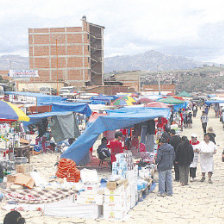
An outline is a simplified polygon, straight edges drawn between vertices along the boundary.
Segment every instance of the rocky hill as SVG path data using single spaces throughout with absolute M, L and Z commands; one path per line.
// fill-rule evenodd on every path
M 190 69 L 200 66 L 202 63 L 183 57 L 179 56 L 172 56 L 166 55 L 156 51 L 151 50 L 144 53 L 138 54 L 131 56 L 117 56 L 113 57 L 105 58 L 104 68 L 106 73 L 122 71 L 133 71 L 137 70 L 152 71 L 156 71 L 158 66 L 159 71 L 175 70 Z

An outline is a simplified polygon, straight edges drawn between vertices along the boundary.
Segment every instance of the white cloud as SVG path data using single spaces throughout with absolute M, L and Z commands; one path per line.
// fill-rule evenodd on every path
M 75 0 L 38 0 L 34 1 L 28 0 L 0 0 L 0 26 L 2 32 L 0 36 L 0 54 L 17 53 L 23 52 L 23 55 L 28 55 L 28 36 L 27 32 L 29 27 L 40 27 L 81 26 L 81 16 L 86 14 L 88 21 L 105 26 L 105 55 L 108 56 L 126 54 L 132 54 L 151 49 L 155 49 L 170 53 L 186 55 L 199 59 L 207 60 L 209 55 L 203 55 L 207 52 L 212 52 L 212 60 L 216 58 L 222 59 L 224 54 L 221 50 L 217 52 L 217 48 L 222 47 L 217 45 L 215 40 L 219 41 L 217 24 L 224 22 L 224 17 L 223 8 L 224 4 L 223 0 L 204 1 L 200 0 L 114 0 L 85 0 L 81 1 Z M 206 24 L 209 24 L 209 29 L 215 34 L 208 38 L 202 35 L 203 31 L 208 35 Z M 214 44 L 210 41 L 214 39 Z M 205 49 L 208 44 L 208 50 Z M 214 29 L 210 28 L 214 25 Z

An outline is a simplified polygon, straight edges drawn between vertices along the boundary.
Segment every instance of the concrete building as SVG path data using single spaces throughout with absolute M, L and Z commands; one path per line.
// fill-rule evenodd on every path
M 29 36 L 29 59 L 30 69 L 37 69 L 39 72 L 39 78 L 36 78 L 32 81 L 65 81 L 72 85 L 83 87 L 89 85 L 102 85 L 104 66 L 103 68 L 104 60 L 104 27 L 87 22 L 86 17 L 83 15 L 82 22 L 82 27 L 47 28 L 31 28 L 28 30 Z

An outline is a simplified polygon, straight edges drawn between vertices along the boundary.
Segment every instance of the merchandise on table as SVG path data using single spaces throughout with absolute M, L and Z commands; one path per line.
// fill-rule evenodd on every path
M 126 178 L 126 174 L 128 170 L 132 170 L 134 166 L 132 154 L 130 151 L 126 151 L 128 152 L 116 154 L 116 161 L 112 163 L 112 175 L 119 175 L 123 178 Z

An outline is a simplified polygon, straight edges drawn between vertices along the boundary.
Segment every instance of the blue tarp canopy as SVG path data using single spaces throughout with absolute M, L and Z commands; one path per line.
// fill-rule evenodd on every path
M 92 112 L 88 104 L 84 103 L 53 103 L 52 106 L 52 112 L 56 112 L 71 111 L 78 113 L 85 114 L 88 118 L 92 113 Z
M 41 113 L 39 114 L 30 115 L 30 121 L 28 122 L 24 122 L 25 125 L 35 124 L 39 122 L 41 119 L 55 116 L 64 115 L 73 112 L 84 114 L 89 117 L 92 113 L 92 112 L 88 104 L 70 103 L 54 103 L 56 104 L 52 104 L 52 112 Z
M 98 117 L 96 121 L 90 125 L 80 137 L 60 156 L 63 158 L 67 158 L 72 160 L 79 164 L 89 151 L 89 150 L 93 145 L 97 139 L 100 134 L 106 131 L 111 130 L 115 130 L 119 129 L 133 126 L 136 124 L 152 119 L 159 117 L 163 117 L 168 118 L 170 115 L 170 108 L 135 108 L 124 108 L 112 111 L 107 115 L 109 116 L 104 116 Z
M 176 112 L 177 112 L 181 109 L 186 109 L 187 108 L 187 104 L 189 103 L 185 102 L 183 104 L 179 104 L 173 105 L 173 111 Z
M 47 95 L 39 93 L 23 92 L 16 92 L 6 91 L 5 94 L 12 95 L 17 95 L 31 97 L 36 98 L 36 102 L 37 106 L 44 105 L 50 105 L 55 102 L 60 102 L 64 99 L 63 98 L 59 96 Z
M 98 96 L 94 96 L 89 99 L 93 100 L 106 101 L 107 102 L 112 101 L 120 97 L 114 96 L 108 96 L 100 95 Z
M 221 103 L 224 103 L 224 100 L 209 100 L 204 103 L 208 105 L 219 103 L 217 104 Z
M 65 115 L 73 112 L 68 111 L 66 112 L 49 112 L 37 114 L 32 115 L 28 116 L 30 117 L 30 121 L 28 122 L 23 122 L 25 126 L 28 126 L 29 125 L 38 123 L 41 119 L 55 116 Z

